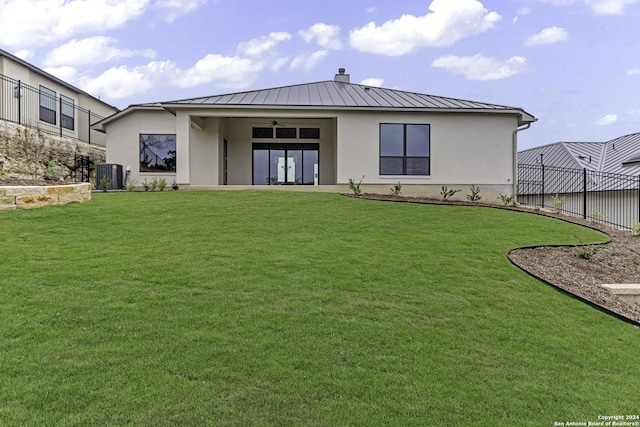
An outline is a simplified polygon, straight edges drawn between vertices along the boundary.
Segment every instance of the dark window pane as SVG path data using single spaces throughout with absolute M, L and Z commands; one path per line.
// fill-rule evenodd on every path
M 400 124 L 380 124 L 380 156 L 404 156 L 404 125 Z
M 253 149 L 253 185 L 267 185 L 270 183 L 269 176 L 269 150 L 257 149 Z
M 318 150 L 305 150 L 303 153 L 303 184 L 313 185 L 315 176 L 315 170 L 318 166 Z
M 296 138 L 297 129 L 295 128 L 276 128 L 276 138 Z
M 47 108 L 42 106 L 40 106 L 39 111 L 39 116 L 41 121 L 52 124 L 56 125 L 56 111 Z
M 429 166 L 429 157 L 408 157 L 406 160 L 406 175 L 430 175 Z
M 320 137 L 320 129 L 318 128 L 300 128 L 299 130 L 300 134 L 300 138 L 309 139 L 319 139 Z
M 68 116 L 64 114 L 61 114 L 61 124 L 63 128 L 71 130 L 74 130 L 74 119 L 72 116 Z
M 406 127 L 406 156 L 430 156 L 430 144 L 429 125 L 416 125 L 408 124 Z
M 403 175 L 403 157 L 380 157 L 380 175 Z
M 273 138 L 273 128 L 267 127 L 255 127 L 253 128 L 252 129 L 252 137 L 255 138 Z
M 176 172 L 176 138 L 175 134 L 140 134 L 140 172 Z

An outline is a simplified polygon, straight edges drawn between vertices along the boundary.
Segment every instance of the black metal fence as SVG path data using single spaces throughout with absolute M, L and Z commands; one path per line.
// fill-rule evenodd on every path
M 92 144 L 92 135 L 95 131 L 91 130 L 92 125 L 104 118 L 90 111 L 75 105 L 74 100 L 63 95 L 58 97 L 54 92 L 44 87 L 35 88 L 22 82 L 0 74 L 0 119 L 16 123 L 21 125 L 40 129 L 45 132 L 61 136 L 71 137 Z
M 590 220 L 626 229 L 631 229 L 634 222 L 640 221 L 640 176 L 636 176 L 593 171 L 585 169 L 574 169 L 539 165 L 518 164 L 518 200 L 520 204 L 553 209 L 566 214 L 578 216 Z

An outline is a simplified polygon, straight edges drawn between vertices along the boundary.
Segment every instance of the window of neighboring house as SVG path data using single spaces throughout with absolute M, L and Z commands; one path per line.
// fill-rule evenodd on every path
M 430 125 L 426 124 L 380 124 L 380 175 L 430 175 Z
M 61 124 L 63 128 L 71 130 L 75 130 L 75 119 L 74 115 L 75 111 L 74 104 L 74 100 L 63 95 L 60 95 L 61 105 Z
M 139 142 L 140 146 L 140 172 L 176 172 L 176 134 L 140 134 Z
M 39 93 L 39 117 L 41 121 L 52 124 L 56 125 L 56 92 L 47 88 L 43 86 L 40 86 Z

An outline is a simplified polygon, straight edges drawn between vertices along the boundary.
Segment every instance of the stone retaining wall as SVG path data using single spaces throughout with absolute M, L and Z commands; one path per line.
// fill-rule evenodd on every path
M 0 187 L 0 210 L 4 210 L 20 208 L 28 208 L 52 205 L 84 203 L 91 200 L 91 183 L 76 184 L 53 186 L 6 186 Z

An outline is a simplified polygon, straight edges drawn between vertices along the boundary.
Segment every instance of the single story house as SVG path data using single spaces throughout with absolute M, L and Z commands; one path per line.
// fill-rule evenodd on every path
M 635 133 L 610 140 L 606 142 L 558 142 L 521 151 L 518 154 L 518 164 L 543 164 L 547 166 L 580 169 L 617 174 L 632 175 L 640 175 L 640 133 Z
M 522 203 L 539 206 L 559 208 L 568 213 L 626 228 L 631 228 L 633 223 L 640 220 L 640 132 L 616 138 L 606 142 L 559 142 L 518 152 L 519 174 L 518 200 Z
M 129 180 L 143 181 L 163 178 L 191 188 L 264 186 L 268 185 L 318 186 L 327 191 L 346 191 L 349 180 L 361 181 L 364 192 L 389 193 L 389 187 L 401 182 L 403 194 L 439 197 L 442 184 L 463 190 L 457 197 L 463 198 L 470 185 L 480 185 L 482 200 L 495 201 L 498 194 L 515 194 L 517 142 L 518 131 L 528 128 L 536 119 L 520 108 L 422 94 L 350 83 L 350 76 L 341 68 L 333 80 L 182 100 L 133 105 L 97 123 L 94 128 L 107 134 L 107 163 L 123 165 Z
M 104 146 L 106 138 L 104 134 L 91 129 L 92 125 L 106 117 L 115 114 L 119 109 L 58 78 L 35 66 L 5 51 L 0 48 L 0 119 L 35 128 L 56 135 L 75 139 L 93 144 Z

